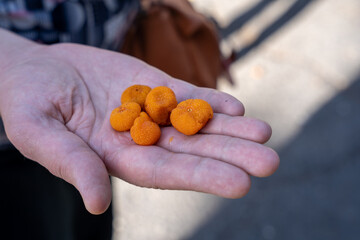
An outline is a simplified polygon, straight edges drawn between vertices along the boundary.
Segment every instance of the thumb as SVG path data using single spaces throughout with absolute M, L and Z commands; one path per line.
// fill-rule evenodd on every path
M 12 126 L 7 127 L 9 121 L 4 120 L 5 128 L 11 141 L 19 150 L 26 157 L 39 163 L 49 170 L 52 174 L 63 179 L 73 185 L 80 193 L 86 208 L 91 214 L 101 214 L 109 207 L 111 200 L 111 186 L 109 176 L 106 168 L 103 162 L 97 154 L 78 136 L 71 132 L 61 123 L 55 120 L 33 119 L 27 119 L 25 124 L 16 124 L 16 121 L 10 121 Z M 21 121 L 24 123 L 24 116 Z

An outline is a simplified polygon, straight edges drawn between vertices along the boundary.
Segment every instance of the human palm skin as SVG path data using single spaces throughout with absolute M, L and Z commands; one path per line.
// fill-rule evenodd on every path
M 59 44 L 48 46 L 34 44 L 34 48 L 4 64 L 0 73 L 0 111 L 8 138 L 23 155 L 41 164 L 53 174 L 74 185 L 80 193 L 88 211 L 94 214 L 100 214 L 106 210 L 111 200 L 111 187 L 108 175 L 117 177 L 135 185 L 152 188 L 190 190 L 209 193 L 228 198 L 238 198 L 244 196 L 250 188 L 250 175 L 260 177 L 270 176 L 277 169 L 279 162 L 278 155 L 271 149 L 263 145 L 271 136 L 271 127 L 262 121 L 245 117 L 243 104 L 230 95 L 211 89 L 199 88 L 180 80 L 176 80 L 136 59 L 117 53 L 74 44 Z M 121 93 L 128 87 L 135 84 L 143 84 L 151 87 L 162 86 L 170 87 L 175 93 L 179 102 L 191 98 L 200 98 L 209 102 L 214 111 L 214 118 L 195 136 L 185 136 L 171 127 L 162 128 L 162 135 L 157 144 L 152 146 L 138 146 L 132 140 L 129 132 L 116 132 L 110 127 L 109 118 L 112 109 L 120 105 Z

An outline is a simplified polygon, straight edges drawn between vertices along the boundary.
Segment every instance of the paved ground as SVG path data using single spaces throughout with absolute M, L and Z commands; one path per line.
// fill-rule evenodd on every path
M 246 197 L 238 200 L 227 200 L 199 193 L 149 190 L 131 186 L 120 181 L 115 181 L 115 203 L 117 213 L 114 224 L 115 231 L 114 239 L 136 240 L 141 239 L 197 239 L 257 239 L 329 239 L 360 239 L 360 233 L 360 173 L 360 0 L 279 0 L 275 1 L 227 0 L 193 0 L 199 10 L 212 15 L 223 29 L 224 40 L 222 46 L 225 53 L 234 47 L 237 51 L 238 60 L 231 70 L 236 80 L 236 85 L 232 86 L 222 80 L 218 88 L 234 95 L 244 102 L 248 116 L 264 119 L 273 126 L 273 137 L 268 144 L 278 150 L 281 160 L 280 168 L 273 176 L 263 179 L 254 178 L 252 189 Z

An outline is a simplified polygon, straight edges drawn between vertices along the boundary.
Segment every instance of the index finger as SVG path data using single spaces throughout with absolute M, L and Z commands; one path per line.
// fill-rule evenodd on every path
M 243 116 L 245 112 L 244 106 L 239 100 L 232 96 L 228 94 L 214 89 L 208 88 L 198 87 L 194 85 L 179 79 L 174 78 L 159 70 L 153 67 L 147 65 L 143 69 L 136 74 L 134 81 L 143 84 L 150 86 L 152 88 L 158 86 L 166 86 L 172 89 L 175 93 L 178 103 L 187 99 L 202 99 L 208 102 L 212 107 L 215 113 L 220 113 L 229 115 L 234 116 Z
M 172 88 L 176 95 L 178 102 L 188 99 L 202 99 L 206 101 L 210 104 L 213 109 L 215 113 L 221 113 L 233 116 L 243 116 L 245 112 L 244 106 L 239 100 L 232 96 L 226 93 L 213 89 L 209 88 L 197 87 L 181 80 L 174 79 L 174 81 L 169 84 L 169 87 Z

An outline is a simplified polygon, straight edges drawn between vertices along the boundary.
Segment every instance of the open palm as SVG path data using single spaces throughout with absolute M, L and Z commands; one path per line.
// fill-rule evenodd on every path
M 262 177 L 270 175 L 277 169 L 279 161 L 277 154 L 273 150 L 261 145 L 270 138 L 271 130 L 267 124 L 259 120 L 243 117 L 244 109 L 240 102 L 227 94 L 214 90 L 197 87 L 179 80 L 174 79 L 136 59 L 118 53 L 72 44 L 60 44 L 39 48 L 30 60 L 21 62 L 9 68 L 4 74 L 5 78 L 1 112 L 5 127 L 9 138 L 18 149 L 27 157 L 38 162 L 55 175 L 62 178 L 75 186 L 81 194 L 88 210 L 95 214 L 103 212 L 109 205 L 111 198 L 111 190 L 109 174 L 139 186 L 155 188 L 191 190 L 210 193 L 225 197 L 236 198 L 245 195 L 250 187 L 250 175 Z M 108 123 L 111 110 L 120 105 L 120 97 L 124 89 L 134 84 L 143 84 L 151 87 L 168 86 L 174 91 L 179 102 L 191 98 L 200 98 L 209 102 L 214 110 L 214 117 L 200 133 L 193 136 L 185 136 L 171 127 L 162 127 L 162 136 L 155 146 L 138 146 L 131 139 L 129 132 L 115 132 Z

